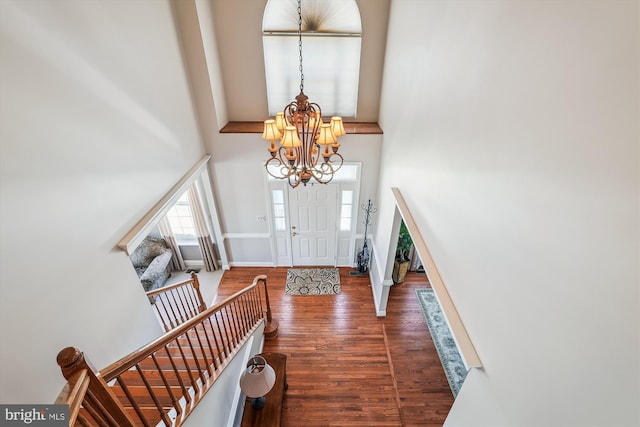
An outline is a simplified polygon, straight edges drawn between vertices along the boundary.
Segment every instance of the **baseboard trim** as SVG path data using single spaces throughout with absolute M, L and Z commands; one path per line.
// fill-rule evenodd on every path
M 235 261 L 229 263 L 230 267 L 275 267 L 274 263 L 272 262 L 241 262 Z
M 226 240 L 237 239 L 268 239 L 272 236 L 268 233 L 225 233 L 222 237 Z
M 201 260 L 184 260 L 185 262 L 185 266 L 188 268 L 203 268 L 204 266 L 204 262 Z

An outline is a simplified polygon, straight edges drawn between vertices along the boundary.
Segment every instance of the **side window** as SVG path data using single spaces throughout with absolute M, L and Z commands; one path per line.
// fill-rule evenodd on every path
M 339 219 L 340 226 L 340 231 L 351 231 L 352 226 L 353 210 L 353 200 L 354 192 L 351 190 L 343 190 L 341 193 L 340 221 Z
M 196 239 L 196 233 L 195 226 L 191 209 L 186 192 L 180 197 L 172 208 L 168 211 L 166 216 L 174 235 L 178 241 L 187 241 Z
M 275 230 L 278 231 L 285 231 L 286 229 L 285 207 L 284 196 L 284 190 L 272 190 L 273 213 Z

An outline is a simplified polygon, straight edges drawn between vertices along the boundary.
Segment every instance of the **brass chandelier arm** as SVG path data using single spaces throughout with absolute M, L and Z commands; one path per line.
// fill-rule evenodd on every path
M 292 165 L 285 155 L 285 150 L 282 146 L 276 156 L 267 160 L 265 167 L 269 175 L 278 179 L 287 179 L 289 183 L 294 189 L 301 183 L 305 184 L 312 178 L 320 184 L 327 184 L 332 180 L 336 171 L 343 165 L 344 161 L 342 155 L 335 153 L 331 154 L 329 161 L 323 161 L 320 163 L 315 162 L 312 167 L 307 166 L 303 166 L 300 162 L 296 162 Z M 278 173 L 273 173 L 271 169 L 275 169 Z

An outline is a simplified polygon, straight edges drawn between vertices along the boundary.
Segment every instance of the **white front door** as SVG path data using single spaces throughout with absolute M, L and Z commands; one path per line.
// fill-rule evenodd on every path
M 335 185 L 329 184 L 327 185 L 301 185 L 294 189 L 289 190 L 290 220 L 293 266 L 302 266 L 336 265 L 336 232 L 337 190 Z

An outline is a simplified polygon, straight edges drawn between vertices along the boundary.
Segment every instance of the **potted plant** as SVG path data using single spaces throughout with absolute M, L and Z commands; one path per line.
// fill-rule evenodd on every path
M 404 221 L 401 222 L 396 251 L 396 257 L 392 277 L 394 283 L 398 284 L 403 282 L 409 267 L 410 262 L 409 257 L 409 252 L 413 244 L 413 242 Z

